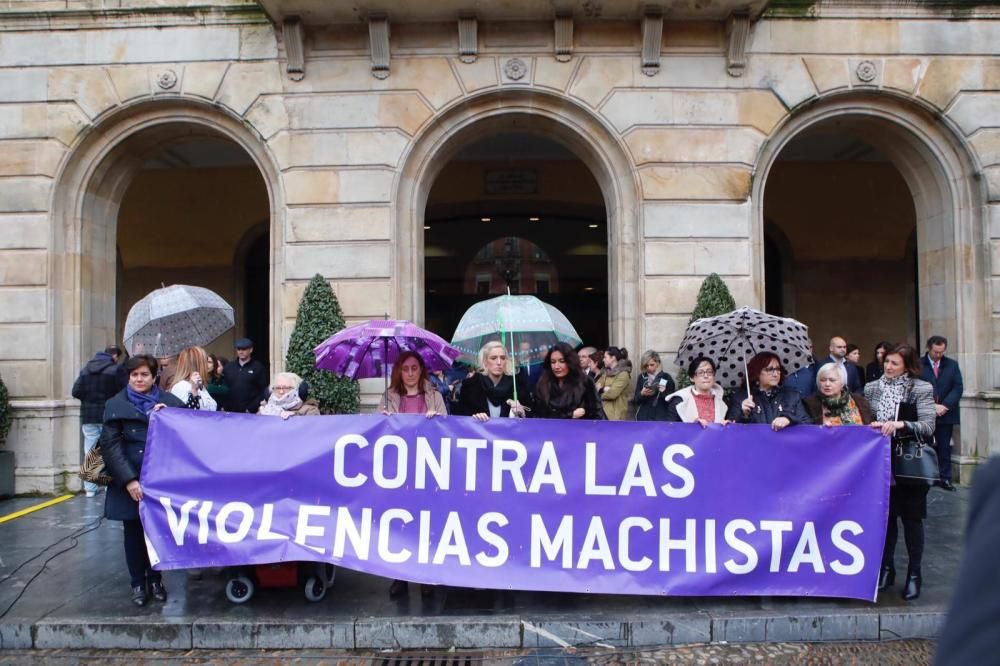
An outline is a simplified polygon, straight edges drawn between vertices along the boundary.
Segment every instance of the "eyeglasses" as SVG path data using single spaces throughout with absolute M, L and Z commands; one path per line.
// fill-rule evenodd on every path
M 697 370 L 694 374 L 701 377 L 711 377 L 715 375 L 715 370 Z
M 295 387 L 289 386 L 273 386 L 271 391 L 279 391 L 284 392 L 294 390 Z
M 781 368 L 779 367 L 768 366 L 763 369 L 762 368 L 762 372 L 766 372 L 772 374 L 778 374 L 781 372 Z

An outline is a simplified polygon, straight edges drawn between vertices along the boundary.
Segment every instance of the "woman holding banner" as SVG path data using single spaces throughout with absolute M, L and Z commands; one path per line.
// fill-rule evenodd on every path
M 514 377 L 512 364 L 504 345 L 497 341 L 490 341 L 483 346 L 478 355 L 479 371 L 464 380 L 461 387 L 459 401 L 454 413 L 458 415 L 471 416 L 484 423 L 491 418 L 508 417 L 513 409 L 515 416 L 523 417 L 525 413 L 525 404 L 528 400 L 528 389 L 523 372 Z
M 582 372 L 576 352 L 567 343 L 559 342 L 549 350 L 545 358 L 542 372 L 535 389 L 532 417 L 540 418 L 569 419 L 606 419 L 599 400 L 594 382 Z
M 818 393 L 804 398 L 803 403 L 812 423 L 825 426 L 854 425 L 869 425 L 873 419 L 871 405 L 863 395 L 849 392 L 847 388 L 847 372 L 843 365 L 831 362 L 823 365 L 817 372 L 816 381 Z
M 687 373 L 693 384 L 665 397 L 666 409 L 665 421 L 690 423 L 697 422 L 704 428 L 711 423 L 726 423 L 727 406 L 723 398 L 724 390 L 715 380 L 717 367 L 711 359 L 701 356 L 692 360 L 687 369 Z
M 745 367 L 750 386 L 749 391 L 744 387 L 736 391 L 731 398 L 727 417 L 731 422 L 770 425 L 772 430 L 777 431 L 794 424 L 809 423 L 810 419 L 803 406 L 801 397 L 798 391 L 783 384 L 785 371 L 778 356 L 770 352 L 762 352 L 755 355 Z
M 123 522 L 125 557 L 131 580 L 132 602 L 138 606 L 144 606 L 148 601 L 150 593 L 157 601 L 166 602 L 167 594 L 159 572 L 153 570 L 149 561 L 143 529 L 139 519 L 138 504 L 143 498 L 143 490 L 139 481 L 146 444 L 149 416 L 163 407 L 184 407 L 184 403 L 171 393 L 159 389 L 155 382 L 158 366 L 156 359 L 147 355 L 136 355 L 127 362 L 128 386 L 106 402 L 100 445 L 105 465 L 113 481 L 106 494 L 105 518 Z
M 921 362 L 917 350 L 906 343 L 891 347 L 885 354 L 882 377 L 864 386 L 865 396 L 873 407 L 875 419 L 870 425 L 892 439 L 913 435 L 928 440 L 932 438 L 935 426 L 935 410 L 932 385 L 918 378 L 921 371 Z M 919 598 L 922 583 L 921 564 L 924 545 L 924 530 L 923 521 L 926 517 L 926 499 L 929 488 L 925 483 L 894 483 L 890 488 L 889 514 L 881 572 L 877 588 L 883 589 L 895 583 L 894 553 L 898 535 L 897 520 L 902 522 L 908 557 L 907 577 L 902 593 L 904 601 Z
M 389 387 L 382 399 L 379 408 L 384 415 L 401 414 L 422 414 L 428 417 L 447 414 L 446 406 L 443 397 L 430 381 L 424 361 L 417 352 L 407 351 L 400 354 L 393 366 Z M 396 579 L 392 582 L 389 589 L 390 598 L 396 598 L 408 591 L 408 581 Z M 424 584 L 421 589 L 421 594 L 428 597 L 433 591 L 433 587 Z
M 427 416 L 446 415 L 447 411 L 443 398 L 430 381 L 423 359 L 417 352 L 407 351 L 400 354 L 393 367 L 389 386 L 378 407 L 382 413 L 388 415 L 400 413 L 407 414 L 423 414 Z

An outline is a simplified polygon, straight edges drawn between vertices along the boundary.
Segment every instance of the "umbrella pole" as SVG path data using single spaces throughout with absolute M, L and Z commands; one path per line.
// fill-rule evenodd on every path
M 751 397 L 750 388 L 750 382 L 747 368 L 747 364 L 744 359 L 744 374 L 746 383 L 747 393 L 747 398 Z
M 518 401 L 517 388 L 517 384 L 516 380 L 517 376 L 517 362 L 516 358 L 513 331 L 510 334 L 510 353 L 512 361 L 513 375 L 513 399 L 516 404 Z M 501 322 L 501 336 L 504 337 L 504 329 L 503 322 Z M 511 297 L 509 283 L 507 286 L 507 296 Z M 504 305 L 505 309 L 509 308 L 509 300 Z

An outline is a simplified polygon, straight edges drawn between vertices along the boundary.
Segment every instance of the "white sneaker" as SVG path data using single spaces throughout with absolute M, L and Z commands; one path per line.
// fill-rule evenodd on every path
M 91 497 L 95 497 L 97 493 L 97 491 L 91 490 L 87 490 L 85 493 L 86 497 L 90 498 Z

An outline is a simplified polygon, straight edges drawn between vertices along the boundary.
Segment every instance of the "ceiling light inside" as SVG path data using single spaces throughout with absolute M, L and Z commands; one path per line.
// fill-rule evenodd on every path
M 482 217 L 481 220 L 483 222 L 491 222 L 493 218 L 489 217 Z

